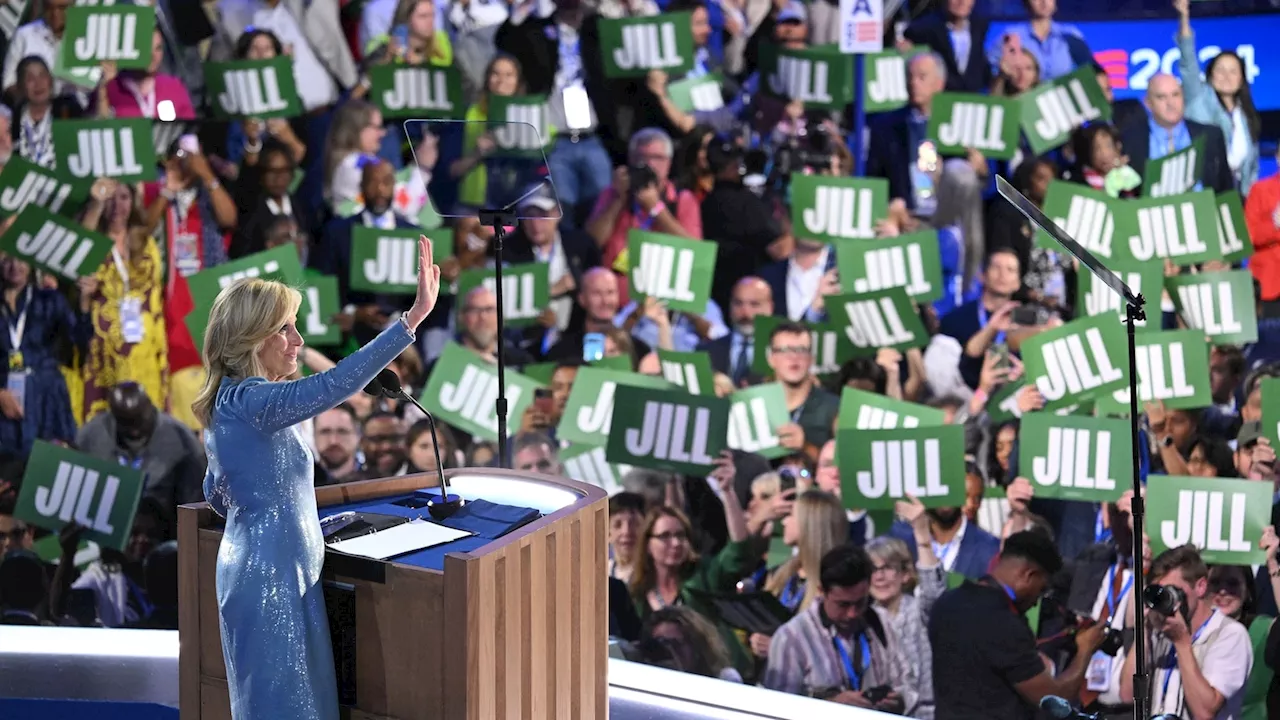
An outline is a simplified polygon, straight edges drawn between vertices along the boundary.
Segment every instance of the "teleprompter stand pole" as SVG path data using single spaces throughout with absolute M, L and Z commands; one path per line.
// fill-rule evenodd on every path
M 1148 720 L 1150 703 L 1150 677 L 1147 664 L 1147 642 L 1145 613 L 1141 605 L 1145 588 L 1145 574 L 1143 564 L 1143 553 L 1145 529 L 1145 508 L 1140 471 L 1141 461 L 1138 405 L 1135 324 L 1146 319 L 1144 297 L 1140 293 L 1133 299 L 1125 298 L 1129 370 L 1130 422 L 1132 453 L 1132 471 L 1133 495 L 1131 513 L 1133 523 L 1132 544 L 1133 578 L 1134 596 L 1131 602 L 1140 604 L 1134 607 L 1135 639 L 1134 647 L 1135 665 L 1133 680 L 1134 720 Z
M 509 468 L 507 421 L 508 417 L 508 407 L 505 389 L 505 316 L 503 270 L 503 245 L 507 226 L 515 225 L 517 218 L 516 213 L 508 208 L 500 210 L 480 210 L 478 216 L 481 224 L 490 227 L 494 230 L 495 269 L 495 294 L 497 318 L 497 364 L 498 394 L 495 405 L 496 416 L 498 425 L 498 467 Z

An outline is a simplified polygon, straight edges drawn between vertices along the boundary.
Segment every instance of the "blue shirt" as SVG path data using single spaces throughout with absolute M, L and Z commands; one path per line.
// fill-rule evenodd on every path
M 703 339 L 696 330 L 691 320 L 684 313 L 675 313 L 672 322 L 672 332 L 673 350 L 680 352 L 693 352 Z M 714 340 L 727 335 L 729 331 L 723 319 L 722 312 L 714 301 L 708 299 L 707 310 L 701 315 L 711 326 L 707 340 Z M 631 335 L 655 349 L 659 347 L 659 335 L 657 325 L 647 317 L 641 317 L 632 328 Z M 622 326 L 623 322 L 633 313 L 639 311 L 639 306 L 633 301 L 619 312 L 615 319 L 615 325 Z
M 912 108 L 908 115 L 908 133 L 909 173 L 913 190 L 914 208 L 917 215 L 931 218 L 936 208 L 936 190 L 931 176 L 919 167 L 920 148 L 929 141 L 927 132 L 928 118 L 917 109 Z M 942 158 L 936 158 L 937 162 L 942 163 Z
M 1005 35 L 1015 35 L 1020 39 L 1021 45 L 1036 59 L 1040 69 L 1040 82 L 1047 82 L 1070 73 L 1079 66 L 1071 46 L 1077 42 L 1083 43 L 1083 34 L 1076 26 L 1051 22 L 1048 34 L 1043 41 L 1033 32 L 1030 23 L 1023 23 L 1008 27 L 1004 32 L 989 38 L 986 50 L 987 57 L 994 70 L 998 73 L 1003 49 L 1003 40 Z
M 1149 114 L 1149 160 L 1156 160 L 1176 152 L 1184 150 L 1192 145 L 1192 139 L 1184 119 L 1171 129 L 1161 128 Z M 1144 181 L 1150 183 L 1159 182 L 1160 178 L 1144 178 Z M 1198 191 L 1203 189 L 1203 185 L 1198 181 L 1194 186 L 1194 190 Z M 1171 143 L 1173 150 L 1169 150 Z

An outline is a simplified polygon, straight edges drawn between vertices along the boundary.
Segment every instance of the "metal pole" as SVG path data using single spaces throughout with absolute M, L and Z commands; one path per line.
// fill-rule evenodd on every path
M 853 109 L 854 125 L 853 133 L 849 144 L 854 160 L 854 176 L 861 177 L 865 175 L 865 159 L 864 144 L 866 120 L 865 105 L 865 55 L 859 54 L 854 57 L 855 80 L 855 100 Z
M 1133 497 L 1131 511 L 1133 522 L 1132 552 L 1133 556 L 1133 603 L 1137 603 L 1134 608 L 1135 641 L 1134 645 L 1135 665 L 1133 680 L 1134 720 L 1149 720 L 1149 676 L 1147 672 L 1145 614 L 1142 604 L 1145 585 L 1143 562 L 1143 539 L 1145 532 L 1145 507 L 1142 492 L 1137 380 L 1135 322 L 1145 318 L 1141 295 L 1137 303 L 1126 303 L 1126 320 L 1130 377 L 1129 381 L 1132 454 L 1132 469 Z

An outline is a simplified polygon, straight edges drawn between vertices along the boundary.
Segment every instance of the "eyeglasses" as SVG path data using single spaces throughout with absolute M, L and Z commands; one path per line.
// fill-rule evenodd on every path
M 652 535 L 651 538 L 662 543 L 683 542 L 687 540 L 687 536 L 685 532 L 681 531 L 671 531 Z
M 291 174 L 294 170 L 288 166 L 278 166 L 276 167 L 266 167 L 261 170 L 262 174 L 267 175 L 280 175 Z
M 895 565 L 873 565 L 872 572 L 873 577 L 876 573 L 891 573 L 900 571 L 902 567 Z
M 465 308 L 464 313 L 488 314 L 496 314 L 496 305 L 489 305 L 491 306 L 469 307 Z
M 783 355 L 798 355 L 807 356 L 812 354 L 812 348 L 805 346 L 785 346 L 775 348 L 771 347 L 770 352 L 774 354 Z

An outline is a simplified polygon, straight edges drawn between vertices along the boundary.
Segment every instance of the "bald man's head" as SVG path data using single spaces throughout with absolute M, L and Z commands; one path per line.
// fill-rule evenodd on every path
M 595 267 L 584 274 L 578 297 L 579 302 L 586 313 L 587 319 L 596 323 L 611 323 L 619 308 L 618 276 L 607 267 Z
M 739 281 L 733 288 L 730 309 L 731 323 L 740 334 L 749 336 L 753 334 L 754 318 L 761 315 L 768 316 L 774 313 L 772 290 L 769 284 L 760 278 L 752 276 L 748 276 Z
M 1152 117 L 1159 126 L 1166 128 L 1171 128 L 1183 121 L 1185 105 L 1182 88 L 1177 78 L 1165 73 L 1153 75 L 1148 84 L 1145 103 Z
M 108 409 L 116 423 L 118 443 L 123 447 L 136 451 L 145 446 L 154 431 L 158 416 L 155 406 L 140 385 L 134 382 L 124 382 L 113 387 L 108 394 Z

